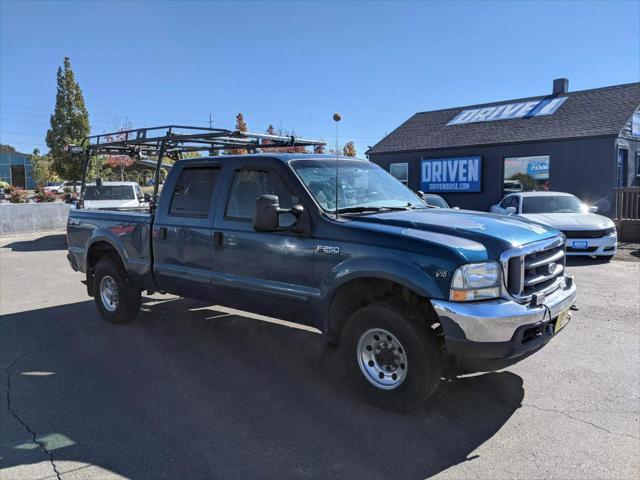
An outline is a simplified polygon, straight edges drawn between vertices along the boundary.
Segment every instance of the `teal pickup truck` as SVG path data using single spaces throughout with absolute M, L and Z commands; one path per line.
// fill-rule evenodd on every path
M 117 324 L 132 321 L 140 309 L 142 292 L 167 292 L 314 326 L 344 353 L 344 367 L 367 400 L 403 410 L 424 402 L 437 389 L 445 366 L 453 362 L 466 371 L 497 369 L 519 360 L 540 349 L 567 324 L 577 289 L 565 270 L 565 243 L 563 235 L 554 229 L 519 218 L 461 210 L 432 208 L 389 174 L 369 161 L 308 154 L 267 153 L 250 155 L 229 155 L 179 160 L 172 167 L 153 213 L 72 209 L 68 221 L 68 258 L 73 269 L 86 274 L 86 286 L 104 320 Z

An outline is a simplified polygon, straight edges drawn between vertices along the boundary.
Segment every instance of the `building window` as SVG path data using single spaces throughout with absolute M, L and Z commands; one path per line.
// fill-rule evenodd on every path
M 504 170 L 503 187 L 504 193 L 509 193 L 523 191 L 531 191 L 535 190 L 542 191 L 549 190 L 549 176 L 550 156 L 546 155 L 538 156 L 514 157 L 505 157 L 504 162 Z
M 636 157 L 635 161 L 636 167 L 636 177 L 640 177 L 640 151 L 636 152 Z
M 395 163 L 390 165 L 390 172 L 392 176 L 393 176 L 405 185 L 408 185 L 408 163 Z
M 627 186 L 627 176 L 628 150 L 625 148 L 618 148 L 618 152 L 616 166 L 616 187 L 623 187 Z

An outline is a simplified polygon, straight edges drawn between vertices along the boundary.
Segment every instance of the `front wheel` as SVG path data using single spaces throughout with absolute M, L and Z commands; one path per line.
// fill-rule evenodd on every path
M 95 267 L 95 272 L 93 280 L 94 300 L 102 318 L 108 322 L 118 324 L 128 323 L 134 320 L 139 311 L 141 303 L 141 290 L 131 283 L 126 272 L 118 260 L 110 256 L 105 256 L 98 261 Z
M 365 400 L 373 404 L 399 411 L 407 411 L 422 404 L 437 390 L 442 374 L 442 354 L 439 342 L 428 326 L 427 319 L 419 319 L 403 312 L 401 308 L 385 302 L 378 302 L 359 309 L 349 319 L 343 333 L 343 341 L 341 346 L 343 360 L 353 382 Z

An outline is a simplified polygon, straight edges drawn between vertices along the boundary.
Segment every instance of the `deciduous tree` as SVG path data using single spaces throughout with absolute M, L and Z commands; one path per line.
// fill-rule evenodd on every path
M 242 113 L 241 112 L 236 115 L 235 131 L 240 132 L 247 132 L 248 130 L 247 125 L 245 121 Z M 236 148 L 232 149 L 225 150 L 227 154 L 247 154 L 248 152 L 245 148 Z
M 343 155 L 350 157 L 356 157 L 357 153 L 355 146 L 353 141 L 349 141 L 344 145 L 343 150 Z
M 120 180 L 125 181 L 125 170 L 134 165 L 135 161 L 129 155 L 108 155 L 105 159 L 106 165 L 115 170 L 119 171 Z M 125 120 L 123 121 L 114 121 L 114 134 L 108 135 L 104 138 L 108 142 L 125 140 L 126 136 L 123 132 L 134 129 L 130 121 Z
M 39 149 L 35 148 L 30 156 L 30 161 L 32 168 L 32 177 L 36 183 L 37 187 L 41 188 L 49 182 L 54 182 L 60 180 L 53 170 L 51 157 L 47 155 L 41 155 Z

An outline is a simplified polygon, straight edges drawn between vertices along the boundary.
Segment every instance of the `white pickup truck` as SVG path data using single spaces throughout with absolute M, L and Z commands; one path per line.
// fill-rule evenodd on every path
M 136 209 L 148 207 L 150 198 L 148 194 L 144 194 L 137 182 L 115 181 L 110 182 L 92 183 L 86 185 L 84 197 L 84 209 Z

